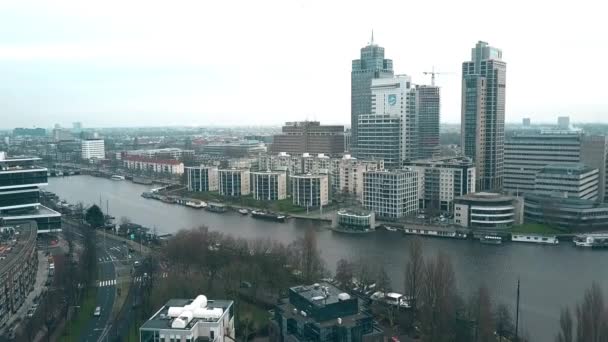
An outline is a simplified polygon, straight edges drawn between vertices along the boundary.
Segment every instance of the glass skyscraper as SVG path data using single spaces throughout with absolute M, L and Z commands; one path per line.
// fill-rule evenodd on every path
M 506 64 L 502 59 L 502 50 L 489 46 L 486 42 L 479 41 L 472 50 L 472 60 L 463 63 L 461 123 L 461 144 L 464 155 L 472 158 L 475 163 L 477 174 L 477 191 L 492 190 L 501 190 L 503 183 L 504 144 L 505 100 L 506 74 Z
M 384 58 L 384 48 L 377 45 L 374 42 L 372 33 L 372 38 L 369 44 L 361 49 L 361 54 L 360 59 L 356 59 L 352 61 L 351 83 L 351 149 L 356 156 L 356 148 L 358 140 L 358 119 L 359 115 L 372 113 L 371 106 L 371 83 L 372 79 L 383 78 L 390 78 L 394 76 L 392 60 Z

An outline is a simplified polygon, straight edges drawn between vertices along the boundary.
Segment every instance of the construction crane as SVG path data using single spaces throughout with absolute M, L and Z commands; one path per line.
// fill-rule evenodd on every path
M 454 74 L 451 72 L 436 72 L 433 66 L 432 71 L 426 71 L 422 73 L 425 75 L 431 75 L 431 85 L 434 86 L 435 86 L 435 77 L 436 75 L 445 74 Z

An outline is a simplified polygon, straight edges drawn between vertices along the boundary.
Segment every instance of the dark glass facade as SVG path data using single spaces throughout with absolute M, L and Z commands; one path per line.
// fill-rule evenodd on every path
M 48 181 L 47 172 L 46 170 L 36 171 L 29 171 L 25 170 L 22 172 L 0 172 L 0 187 L 13 187 L 34 184 L 46 184 Z

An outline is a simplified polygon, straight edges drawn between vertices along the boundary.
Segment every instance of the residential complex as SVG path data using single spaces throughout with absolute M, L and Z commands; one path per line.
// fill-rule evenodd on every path
M 194 157 L 194 150 L 185 150 L 178 148 L 163 148 L 161 149 L 150 149 L 134 150 L 126 151 L 125 154 L 129 156 L 138 156 L 151 159 L 171 159 L 180 160 L 186 157 Z
M 363 204 L 365 208 L 372 211 L 380 218 L 390 220 L 396 220 L 409 215 L 415 214 L 418 210 L 418 176 L 417 172 L 407 169 L 400 170 L 368 171 L 363 174 Z
M 178 160 L 172 159 L 157 159 L 139 156 L 131 156 L 127 155 L 122 158 L 123 165 L 128 169 L 144 173 L 159 173 L 179 175 L 184 174 L 184 164 Z
M 465 195 L 455 199 L 454 217 L 454 221 L 456 225 L 483 232 L 503 232 L 510 228 L 514 225 L 523 223 L 523 202 L 521 198 L 495 193 L 479 192 Z
M 209 300 L 202 294 L 193 299 L 171 299 L 139 328 L 140 342 L 175 341 L 183 342 L 188 341 L 193 342 L 198 341 L 231 342 L 235 341 L 235 315 L 234 302 L 230 300 Z
M 251 172 L 251 191 L 255 200 L 275 201 L 285 199 L 287 196 L 287 177 L 285 172 L 277 171 L 259 171 L 255 172 Z
M 534 194 L 545 195 L 555 195 L 567 198 L 575 198 L 596 201 L 598 194 L 598 177 L 599 171 L 581 164 L 554 164 L 543 167 L 536 175 Z
M 247 169 L 219 169 L 218 172 L 218 182 L 219 194 L 223 196 L 237 197 L 251 194 L 250 193 L 250 171 Z
M 382 331 L 375 327 L 373 323 L 374 318 L 368 313 L 360 308 L 359 299 L 351 296 L 329 283 L 322 282 L 317 284 L 296 286 L 289 289 L 288 297 L 281 299 L 275 308 L 271 329 L 270 340 L 276 342 L 317 341 L 321 342 L 340 341 L 383 341 L 384 337 Z
M 337 159 L 333 159 L 330 171 L 330 183 L 333 194 L 346 194 L 354 196 L 361 204 L 363 200 L 363 173 L 367 171 L 384 170 L 384 160 L 361 160 L 354 158 L 349 155 L 345 155 L 343 158 Z
M 267 149 L 265 144 L 256 140 L 247 140 L 243 141 L 215 143 L 210 143 L 201 147 L 201 153 L 203 154 L 226 157 L 236 158 L 256 156 L 261 153 L 265 153 Z
M 478 191 L 501 190 L 503 185 L 505 101 L 506 75 L 506 64 L 502 59 L 502 51 L 489 45 L 485 42 L 479 41 L 472 50 L 472 60 L 463 63 L 461 127 L 461 145 L 464 155 L 473 159 L 477 174 L 476 178 Z
M 417 172 L 418 176 L 418 184 L 419 208 L 429 213 L 453 213 L 455 198 L 470 193 L 475 192 L 475 168 L 469 157 L 444 157 L 443 158 L 427 159 L 418 160 L 407 163 L 408 167 Z
M 14 315 L 24 302 L 29 292 L 33 289 L 38 268 L 38 256 L 36 249 L 37 226 L 35 221 L 20 221 L 6 222 L 3 226 L 0 222 L 0 267 L 0 326 L 4 326 L 10 318 Z
M 185 171 L 187 176 L 187 185 L 188 191 L 201 192 L 218 191 L 218 168 L 210 166 L 200 166 L 196 167 L 185 167 Z
M 105 159 L 105 143 L 103 139 L 87 139 L 81 141 L 81 158 L 85 160 L 96 159 Z
M 292 199 L 294 205 L 310 208 L 325 206 L 329 203 L 329 191 L 328 176 L 323 174 L 301 174 L 299 175 L 294 175 L 290 176 Z
M 11 224 L 16 221 L 31 220 L 37 221 L 37 233 L 44 233 L 57 232 L 61 230 L 61 214 L 44 206 L 40 202 L 39 187 L 48 185 L 47 175 L 48 169 L 37 165 L 41 158 L 20 156 L 8 157 L 4 152 L 0 152 L 0 216 L 7 224 Z
M 384 78 L 392 78 L 394 74 L 392 60 L 384 58 L 384 48 L 379 46 L 374 43 L 373 35 L 369 44 L 361 49 L 360 54 L 360 58 L 352 61 L 351 82 L 351 153 L 357 149 L 358 141 L 358 135 L 359 115 L 367 115 L 372 113 L 371 85 L 373 79 Z
M 315 154 L 340 155 L 344 153 L 344 126 L 340 125 L 322 125 L 317 121 L 303 121 L 301 122 L 286 122 L 282 129 L 282 134 L 275 135 L 270 150 L 271 153 L 277 153 L 284 152 L 292 154 L 299 154 L 306 153 Z

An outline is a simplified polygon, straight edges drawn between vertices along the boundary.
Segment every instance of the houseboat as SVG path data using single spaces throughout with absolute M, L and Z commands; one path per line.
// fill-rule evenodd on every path
M 226 212 L 227 209 L 225 205 L 220 203 L 210 202 L 209 201 L 206 208 L 208 211 L 220 213 Z
M 239 213 L 243 215 L 247 215 L 249 214 L 249 210 L 245 208 L 242 208 L 238 210 Z
M 534 234 L 511 234 L 511 241 L 516 242 L 523 242 L 554 245 L 560 244 L 558 239 L 557 236 L 540 235 Z
M 601 248 L 608 248 L 608 233 L 594 233 L 592 234 L 586 234 L 576 235 L 573 239 L 574 244 L 578 247 Z
M 502 244 L 502 237 L 498 236 L 490 235 L 485 235 L 480 238 L 480 242 L 484 244 L 489 244 L 498 245 Z
M 184 205 L 189 207 L 197 209 L 201 209 L 207 207 L 207 203 L 203 201 L 195 200 L 187 200 Z
M 125 177 L 124 176 L 116 175 L 112 175 L 111 178 L 112 180 L 119 181 L 125 180 Z
M 436 237 L 441 237 L 462 239 L 466 239 L 469 235 L 464 231 L 449 229 L 445 229 L 430 227 L 426 228 L 410 228 L 404 227 L 403 230 L 404 234 L 413 235 L 418 235 Z
M 262 210 L 252 210 L 251 213 L 252 217 L 262 219 L 272 220 L 280 222 L 283 222 L 286 218 L 286 216 L 268 211 Z

